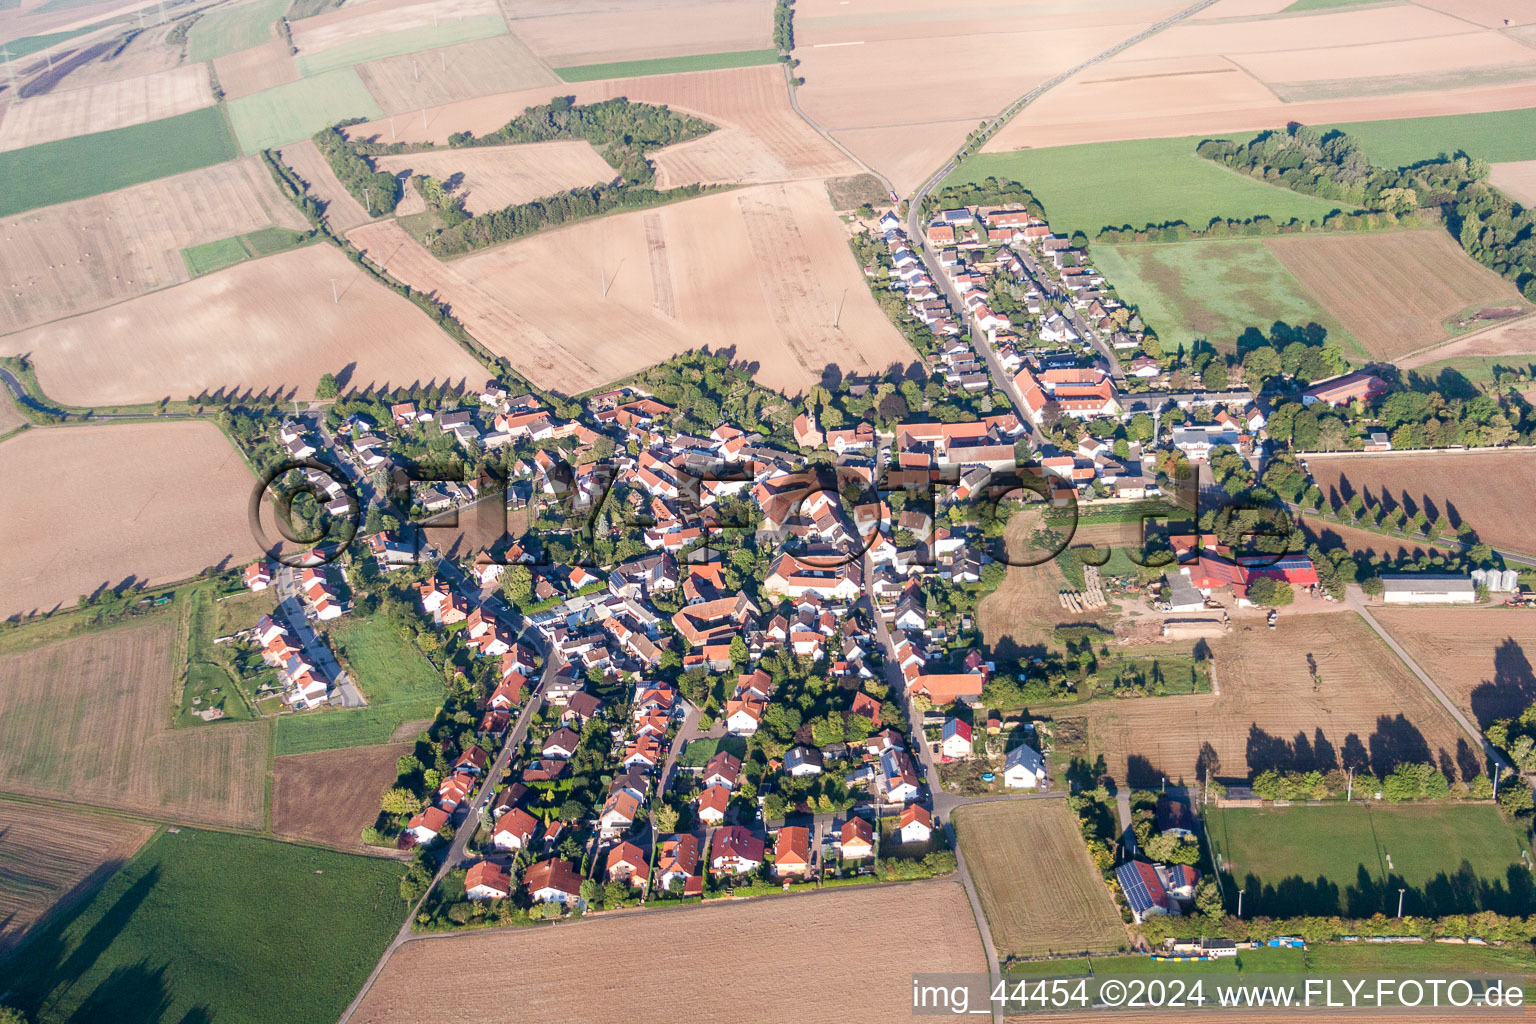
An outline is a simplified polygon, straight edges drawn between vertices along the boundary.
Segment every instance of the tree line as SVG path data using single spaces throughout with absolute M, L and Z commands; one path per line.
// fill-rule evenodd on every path
M 393 212 L 403 196 L 403 190 L 396 176 L 388 172 L 375 170 L 371 158 L 363 155 L 346 137 L 340 129 L 351 124 L 361 123 L 361 119 L 353 119 L 322 129 L 313 136 L 313 141 L 339 180 L 352 196 L 372 214 L 387 214 Z

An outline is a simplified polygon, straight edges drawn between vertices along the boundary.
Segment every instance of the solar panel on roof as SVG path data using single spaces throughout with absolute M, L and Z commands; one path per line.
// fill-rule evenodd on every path
M 1117 876 L 1130 907 L 1138 914 L 1144 913 L 1154 907 L 1154 902 L 1135 863 L 1131 862 L 1123 865 L 1117 871 Z

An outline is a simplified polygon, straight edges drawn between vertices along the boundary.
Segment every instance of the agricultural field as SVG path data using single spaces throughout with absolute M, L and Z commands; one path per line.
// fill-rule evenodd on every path
M 1494 186 L 1526 207 L 1536 207 L 1536 160 L 1525 160 L 1491 164 L 1489 181 Z
M 945 180 L 950 184 L 982 180 L 990 176 L 1022 182 L 1043 205 L 1054 232 L 1064 235 L 1081 230 L 1091 238 L 1102 228 L 1180 222 L 1202 228 L 1214 218 L 1245 219 L 1262 215 L 1278 220 L 1320 221 L 1340 204 L 1254 180 L 1196 155 L 1199 136 L 1169 139 L 1146 139 L 1094 146 L 1066 146 L 1009 153 L 984 152 L 965 162 Z
M 572 95 L 577 103 L 591 103 L 617 97 L 653 104 L 664 104 L 719 126 L 705 137 L 662 149 L 653 154 L 660 189 L 691 183 L 730 183 L 779 181 L 794 178 L 829 177 L 853 174 L 858 168 L 792 111 L 780 69 L 766 66 L 714 72 L 700 72 L 574 84 L 563 88 L 534 88 L 448 104 L 417 116 L 382 119 L 348 129 L 349 137 L 380 141 L 429 142 L 444 146 L 452 133 L 468 130 L 479 136 L 494 132 L 530 106 L 546 104 L 554 94 Z
M 1496 114 L 1530 106 L 1530 79 L 1536 72 L 1536 54 L 1501 31 L 1502 17 L 1478 21 L 1464 15 L 1465 4 L 1354 5 L 1280 11 L 1274 4 L 1224 0 L 1066 81 L 1029 106 L 986 144 L 986 152 L 1189 135 L 1283 128 L 1289 120 L 1309 124 L 1429 120 L 1432 116 Z M 1454 143 L 1401 160 L 1405 163 L 1457 148 Z
M 320 129 L 341 120 L 357 117 L 377 117 L 382 113 L 353 68 L 340 68 L 332 71 L 278 86 L 229 101 L 226 108 L 242 151 L 248 154 L 308 138 Z
M 343 233 L 371 219 L 366 209 L 340 182 L 310 138 L 283 147 L 276 152 L 279 159 L 298 176 L 312 196 L 324 204 L 323 216 L 333 232 Z
M 50 926 L 4 968 L 12 981 L 8 999 L 42 1024 L 98 1019 L 256 1021 L 279 1020 L 296 1024 L 329 1024 L 341 1014 L 406 915 L 396 887 L 401 868 L 394 862 L 260 839 L 191 830 L 162 833 L 81 908 Z
M 1536 107 L 1531 106 L 1528 95 L 1521 108 L 1480 113 L 1466 113 L 1443 116 L 1337 123 L 1329 126 L 1346 132 L 1358 140 L 1373 163 L 1395 168 L 1459 151 L 1492 162 L 1512 162 L 1536 159 Z
M 777 49 L 767 49 L 742 51 L 562 67 L 555 68 L 556 73 L 566 82 L 581 82 L 605 79 L 716 70 L 772 64 L 780 62 Z
M 1501 718 L 1516 717 L 1536 700 L 1536 674 L 1529 658 L 1536 653 L 1536 616 L 1523 609 L 1487 608 L 1412 608 L 1381 606 L 1372 609 L 1372 615 L 1449 697 L 1482 729 Z
M 413 750 L 414 742 L 276 757 L 273 763 L 274 772 L 272 826 L 274 833 L 345 849 L 360 847 L 362 830 L 375 822 L 382 793 L 395 782 L 397 759 Z
M 1298 327 L 1317 322 L 1326 329 L 1330 340 L 1353 349 L 1351 337 L 1322 303 L 1293 275 L 1265 242 L 1258 239 L 1192 241 L 1162 244 L 1092 245 L 1092 261 L 1126 302 L 1135 306 L 1165 347 L 1190 349 L 1197 340 L 1207 340 L 1221 352 L 1234 353 L 1238 337 L 1250 326 L 1266 332 L 1277 319 Z M 1350 292 L 1350 298 L 1358 299 L 1361 292 Z
M 0 221 L 0 334 L 89 311 L 190 279 L 181 254 L 181 250 L 268 227 L 303 231 L 309 223 L 277 190 L 268 171 L 257 158 L 244 158 L 99 196 L 13 216 Z
M 255 480 L 240 457 L 211 422 L 147 422 L 26 431 L 0 445 L 0 476 L 23 483 L 0 493 L 0 516 L 6 524 L 7 572 L 0 584 L 0 615 L 9 616 L 73 604 L 77 596 L 130 580 L 159 584 L 192 576 L 210 565 L 229 564 L 257 551 L 246 521 L 246 503 Z
M 1443 513 L 1456 529 L 1465 521 L 1477 531 L 1479 539 L 1499 547 L 1536 554 L 1523 518 L 1534 497 L 1521 483 L 1531 480 L 1536 461 L 1528 450 L 1514 449 L 1505 451 L 1395 455 L 1385 458 L 1349 456 L 1310 459 L 1308 463 L 1314 480 L 1326 496 L 1336 494 L 1344 501 L 1359 492 L 1372 502 L 1381 502 L 1389 509 L 1400 505 L 1411 518 L 1422 508 L 1431 521 Z
M 1309 516 L 1303 520 L 1307 542 L 1315 541 L 1327 552 L 1341 547 L 1356 555 L 1391 560 L 1401 558 L 1415 559 L 1421 555 L 1444 556 L 1452 551 L 1452 544 L 1428 541 L 1411 529 L 1403 535 L 1348 525 L 1341 522 Z
M 537 235 L 446 263 L 436 260 L 393 222 L 357 228 L 349 237 L 391 275 L 450 303 L 468 331 L 492 352 L 505 357 L 536 385 L 574 394 L 620 379 L 683 350 L 728 345 L 737 360 L 752 364 L 759 383 L 794 395 L 818 383 L 831 365 L 846 373 L 873 372 L 911 361 L 915 354 L 874 303 L 846 244 L 846 234 L 818 182 L 801 181 L 716 194 L 651 210 L 620 213 Z M 583 296 L 593 299 L 577 313 L 573 301 Z
M 25 426 L 29 421 L 18 406 L 14 398 L 8 388 L 0 388 L 0 438 L 21 427 Z
M 220 109 L 209 107 L 165 119 L 0 153 L 0 179 L 8 183 L 0 197 L 0 216 L 8 216 L 35 208 L 89 197 L 233 159 L 237 152 Z
M 502 7 L 514 32 L 549 64 L 563 70 L 572 66 L 632 62 L 761 50 L 771 44 L 772 0 L 648 0 L 620 5 L 601 2 L 573 4 L 538 0 L 503 0 Z M 616 70 L 607 77 L 653 72 Z
M 226 99 L 237 99 L 298 80 L 300 74 L 285 41 L 274 34 L 265 42 L 218 58 L 213 61 L 213 67 Z
M 1311 296 L 1315 297 L 1375 359 L 1389 361 L 1446 339 L 1482 312 L 1508 313 L 1530 309 L 1514 284 L 1472 260 L 1445 230 L 1271 238 L 1264 244 Z
M 1095 701 L 1073 710 L 1089 723 L 1089 762 L 1103 755 L 1112 775 L 1133 785 L 1158 785 L 1161 780 L 1193 782 L 1206 768 L 1217 778 L 1242 779 L 1267 768 L 1326 768 L 1365 761 L 1381 775 L 1402 761 L 1448 760 L 1459 777 L 1472 777 L 1480 767 L 1480 757 L 1444 710 L 1359 617 L 1342 609 L 1327 613 L 1280 616 L 1278 628 L 1268 631 L 1254 619 L 1236 621 L 1231 635 L 1210 641 L 1219 693 L 1119 701 Z
M 336 709 L 285 716 L 277 722 L 276 752 L 281 755 L 309 753 L 328 749 L 379 744 L 395 739 L 406 723 L 432 720 L 443 701 L 446 689 L 440 674 L 414 645 L 398 636 L 384 618 L 377 616 L 370 618 L 351 618 L 331 628 L 326 636 L 331 647 L 351 673 L 369 706 L 361 709 Z
M 71 47 L 54 49 L 46 60 L 35 60 L 17 75 L 27 74 L 27 95 L 34 98 L 56 90 L 78 90 L 105 84 L 118 83 L 160 74 L 187 64 L 181 42 L 167 41 L 174 28 L 162 30 L 152 24 L 153 14 L 146 13 L 146 31 L 138 32 L 136 18 L 132 25 L 124 18 L 113 27 L 95 26 L 106 29 Z M 165 24 L 174 26 L 178 20 L 168 14 Z
M 414 382 L 484 380 L 485 369 L 413 304 L 373 281 L 330 245 L 313 245 L 247 263 L 102 310 L 0 338 L 0 354 L 30 353 L 42 390 L 56 402 L 86 406 L 178 400 L 205 392 L 280 392 L 307 399 L 323 373 L 336 373 L 349 388 L 408 386 Z
M 960 6 L 923 0 L 889 6 L 831 0 L 803 0 L 795 5 L 795 55 L 806 84 L 796 91 L 806 113 L 906 193 L 941 166 L 983 119 L 992 116 L 1035 86 L 1102 51 L 1111 41 L 1128 38 L 1178 8 L 1161 0 L 1092 0 L 1066 7 L 1043 0 L 1016 3 L 994 0 Z M 1006 59 L 945 59 L 936 57 L 936 45 L 949 54 L 1007 54 Z
M 222 723 L 208 727 L 172 729 L 169 715 L 177 698 L 179 665 L 173 666 L 174 617 L 157 614 L 152 620 L 102 629 L 28 648 L 9 643 L 0 657 L 0 790 L 32 796 L 102 804 L 124 810 L 179 820 L 252 828 L 261 825 L 263 810 L 263 774 L 270 733 L 261 723 Z
M 1207 832 L 1224 861 L 1230 910 L 1236 910 L 1232 882 L 1245 891 L 1245 912 L 1274 917 L 1341 913 L 1353 917 L 1395 913 L 1399 887 L 1405 888 L 1404 913 L 1437 916 L 1488 910 L 1521 916 L 1536 907 L 1520 852 L 1530 849 L 1528 840 L 1491 805 L 1370 805 L 1357 803 L 1279 808 L 1207 808 Z M 1521 892 L 1509 892 L 1509 876 L 1513 875 Z
M 462 174 L 462 182 L 454 189 L 470 214 L 476 215 L 579 187 L 609 182 L 618 174 L 585 140 L 563 140 L 548 142 L 378 157 L 376 166 L 397 175 L 425 174 L 443 180 Z
M 676 995 L 706 978 L 731 997 L 711 1000 L 709 1020 L 729 1024 L 774 1020 L 827 1021 L 892 1019 L 911 1012 L 910 964 L 932 972 L 984 972 L 985 964 L 975 920 L 962 888 L 950 879 L 935 879 L 906 885 L 844 888 L 788 898 L 695 907 L 676 913 L 643 912 L 592 918 L 575 927 L 529 928 L 476 933 L 450 942 L 412 942 L 397 950 L 352 1017 L 355 1024 L 389 1024 L 407 1015 L 421 1024 L 451 1024 L 482 1013 L 485 996 L 473 986 L 441 986 L 427 1006 L 420 1002 L 421 979 L 450 971 L 474 978 L 491 974 L 517 963 L 519 1013 L 551 1024 L 620 1018 L 639 1024 L 670 1024 L 677 1019 Z M 772 945 L 773 969 L 741 953 L 742 936 L 759 936 Z M 605 964 L 572 999 L 570 970 L 573 963 Z M 880 942 L 850 942 L 849 936 L 879 933 Z M 678 943 L 679 927 L 689 939 Z
M 208 61 L 261 45 L 269 39 L 273 25 L 288 7 L 288 0 L 250 0 L 250 2 L 217 8 L 206 13 L 196 21 L 188 33 L 187 45 L 189 58 L 194 61 Z
M 1493 366 L 1518 367 L 1530 363 L 1531 359 L 1507 358 L 1500 357 L 1536 356 L 1536 319 L 1527 316 L 1471 332 L 1465 336 L 1436 347 L 1395 361 L 1401 370 L 1415 369 L 1419 374 L 1433 379 L 1445 368 L 1460 370 L 1473 380 L 1487 380 Z
M 542 85 L 555 85 L 559 80 L 515 35 L 504 34 L 443 47 L 433 51 L 382 58 L 357 65 L 357 72 L 385 114 L 414 114 L 422 110 L 485 95 L 491 85 L 498 91 L 530 89 Z
M 401 56 L 507 33 L 506 24 L 498 13 L 465 17 L 429 28 L 424 27 L 385 32 L 317 50 L 302 45 L 296 62 L 300 72 L 307 77 L 369 61 Z M 392 16 L 387 23 L 394 24 Z
M 305 59 L 336 48 L 367 46 L 384 38 L 410 32 L 422 41 L 413 49 L 422 50 L 441 44 L 433 40 L 459 26 L 490 17 L 502 23 L 501 32 L 506 30 L 495 0 L 380 0 L 371 4 L 345 5 L 293 22 L 291 27 L 294 46 L 298 49 L 301 69 Z M 390 49 L 358 59 L 389 56 L 405 51 Z M 449 38 L 443 42 L 460 42 L 464 40 Z
M 1124 949 L 1128 940 L 1117 909 L 1100 874 L 1088 858 L 1076 820 L 1064 800 L 989 802 L 958 809 L 953 819 L 961 847 L 972 872 L 999 957 L 1016 957 L 1079 952 L 1100 952 Z
M 84 814 L 0 799 L 0 876 L 6 880 L 0 891 L 0 956 L 4 956 L 42 916 L 59 904 L 82 895 L 111 875 L 152 836 L 154 826 L 99 814 Z
M 246 260 L 285 251 L 310 241 L 313 237 L 304 232 L 292 231 L 279 228 L 267 228 L 259 231 L 223 239 L 182 250 L 183 258 L 192 276 L 199 276 L 224 269 Z
M 189 65 L 127 81 L 51 93 L 7 106 L 0 122 L 0 151 L 17 150 L 58 140 L 147 123 L 213 106 L 214 100 L 206 66 Z

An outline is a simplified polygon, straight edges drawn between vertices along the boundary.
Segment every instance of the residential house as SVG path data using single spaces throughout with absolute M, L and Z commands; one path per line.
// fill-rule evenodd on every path
M 945 722 L 942 731 L 940 745 L 940 754 L 947 761 L 969 758 L 972 753 L 972 724 L 954 717 Z
M 811 871 L 810 830 L 802 826 L 786 826 L 778 830 L 775 843 L 773 873 L 776 878 L 806 878 Z
M 680 881 L 686 891 L 690 881 L 701 882 L 698 871 L 700 850 L 698 837 L 688 833 L 679 833 L 663 840 L 658 851 L 656 867 L 658 885 L 662 891 L 671 892 L 676 881 Z
M 839 847 L 841 857 L 845 860 L 858 860 L 872 857 L 875 853 L 873 827 L 869 821 L 858 816 L 851 817 L 841 828 Z
M 539 862 L 529 867 L 524 875 L 523 883 L 534 903 L 553 902 L 584 909 L 586 905 L 580 894 L 581 876 L 568 861 L 559 857 Z
M 632 826 L 639 811 L 640 802 L 630 790 L 623 789 L 610 793 L 600 813 L 599 821 L 602 838 L 611 838 L 620 834 Z
M 506 898 L 510 893 L 512 885 L 511 875 L 507 868 L 490 861 L 482 860 L 471 866 L 466 873 L 465 884 L 466 895 L 470 900 L 501 899 Z
M 634 844 L 626 841 L 620 843 L 609 851 L 605 864 L 605 880 L 610 882 L 615 881 L 626 881 L 633 887 L 644 887 L 646 883 L 648 863 L 642 850 Z
M 1011 788 L 1043 788 L 1046 784 L 1046 772 L 1043 757 L 1029 745 L 1019 744 L 1006 754 L 1003 777 L 1005 786 Z
M 492 836 L 492 844 L 497 850 L 516 851 L 528 848 L 531 841 L 539 830 L 539 822 L 532 814 L 519 807 L 511 807 L 497 821 Z
M 727 751 L 718 751 L 706 765 L 701 779 L 705 786 L 722 786 L 729 790 L 735 790 L 741 767 L 741 761 Z
M 794 746 L 785 754 L 784 769 L 791 776 L 802 777 L 820 774 L 823 768 L 823 756 L 819 749 L 809 746 Z
M 705 789 L 698 798 L 698 817 L 707 825 L 718 825 L 724 820 L 728 806 L 732 796 L 732 790 L 724 785 L 714 784 Z
M 711 853 L 711 870 L 717 874 L 730 875 L 745 875 L 756 871 L 764 862 L 765 843 L 743 826 L 724 826 L 715 831 Z
M 928 842 L 932 835 L 932 822 L 930 812 L 920 805 L 912 804 L 904 809 L 898 821 L 897 830 L 898 841 L 903 844 Z
M 432 806 L 413 816 L 408 822 L 405 830 L 419 846 L 433 842 L 438 836 L 439 830 L 449 822 L 449 813 L 440 807 Z

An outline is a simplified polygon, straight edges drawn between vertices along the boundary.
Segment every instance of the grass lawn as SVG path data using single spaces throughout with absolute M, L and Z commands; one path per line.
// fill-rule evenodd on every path
M 182 689 L 180 710 L 175 721 L 176 726 L 202 727 L 212 724 L 197 716 L 194 712 L 220 707 L 224 717 L 215 721 L 250 721 L 257 717 L 239 692 L 235 677 L 226 667 L 222 652 L 214 642 L 220 617 L 216 605 L 214 587 L 205 585 L 191 588 L 179 596 L 186 603 L 187 651 L 186 679 Z
M 206 61 L 265 43 L 270 38 L 272 26 L 288 7 L 289 0 L 255 0 L 249 3 L 214 10 L 198 18 L 188 33 L 188 52 L 190 61 Z
M 184 829 L 156 837 L 88 901 L 37 936 L 0 969 L 9 990 L 6 1002 L 23 1008 L 39 1024 L 92 1021 L 137 1024 L 165 1021 L 267 1022 L 330 1024 L 340 1015 L 405 917 L 397 887 L 401 866 L 390 861 L 232 835 Z
M 1347 351 L 1355 347 L 1354 340 L 1258 238 L 1247 238 L 1112 246 L 1094 242 L 1091 253 L 1093 262 L 1127 304 L 1134 305 L 1159 337 L 1166 351 L 1181 345 L 1188 350 L 1198 338 L 1210 341 L 1219 351 L 1234 352 L 1238 336 L 1250 326 L 1267 333 L 1277 319 L 1299 327 L 1314 321 L 1327 329 L 1329 338 L 1342 344 Z
M 717 738 L 704 738 L 688 741 L 678 760 L 678 765 L 685 767 L 704 767 L 712 757 L 722 749 L 736 757 L 745 757 L 746 745 L 742 737 L 727 737 Z
M 1519 854 L 1528 847 L 1518 830 L 1506 823 L 1492 805 L 1332 805 L 1279 808 L 1211 810 L 1207 830 L 1224 860 L 1228 899 L 1235 909 L 1235 886 L 1245 889 L 1244 913 L 1277 916 L 1338 913 L 1362 918 L 1378 911 L 1395 914 L 1399 887 L 1405 889 L 1404 912 L 1438 916 L 1486 909 L 1511 914 L 1526 914 L 1536 910 L 1536 890 Z
M 279 718 L 277 725 L 276 754 L 281 755 L 386 743 L 403 722 L 434 718 L 446 691 L 441 676 L 415 647 L 400 638 L 382 617 L 348 619 L 330 630 L 328 637 L 333 650 L 348 666 L 369 707 L 358 709 L 328 709 L 304 712 Z
M 302 75 L 309 77 L 364 62 L 500 35 L 507 32 L 506 21 L 498 14 L 473 16 L 453 21 L 445 21 L 437 26 L 383 33 L 297 57 L 296 63 Z M 427 55 L 422 55 L 423 62 L 432 59 Z
M 232 159 L 238 154 L 223 116 L 218 107 L 209 107 L 173 117 L 119 129 L 65 139 L 0 153 L 0 181 L 7 183 L 0 193 L 0 217 L 91 196 Z
M 229 101 L 226 106 L 242 151 L 247 154 L 308 138 L 323 127 L 351 117 L 377 118 L 384 115 L 352 68 L 342 68 Z
M 1474 157 L 1496 162 L 1536 159 L 1536 107 L 1504 111 L 1338 124 L 1327 126 L 1344 131 L 1358 140 L 1372 163 L 1383 166 L 1398 167 L 1462 150 Z
M 195 277 L 227 268 L 251 258 L 275 254 L 312 241 L 314 236 L 283 228 L 269 227 L 241 236 L 236 236 L 183 249 L 182 255 L 190 273 Z
M 1126 676 L 1129 685 L 1144 686 L 1148 694 L 1157 696 L 1209 692 L 1209 662 L 1196 662 L 1192 653 L 1163 652 L 1155 655 L 1125 655 L 1114 653 L 1107 657 L 1098 654 L 1098 670 L 1093 675 L 1096 693 L 1113 694 L 1116 680 Z
M 775 48 L 757 50 L 739 51 L 562 67 L 553 69 L 565 82 L 576 82 L 755 66 L 776 63 L 780 56 Z
M 945 185 L 982 180 L 990 176 L 1021 182 L 1043 205 L 1053 231 L 1064 235 L 1082 229 L 1091 239 L 1102 227 L 1130 225 L 1135 228 L 1179 220 L 1200 228 L 1216 217 L 1243 219 L 1265 214 L 1278 220 L 1319 220 L 1340 205 L 1253 180 L 1196 155 L 1195 148 L 1204 136 L 1182 138 L 1141 140 L 979 154 L 968 159 L 945 180 Z

